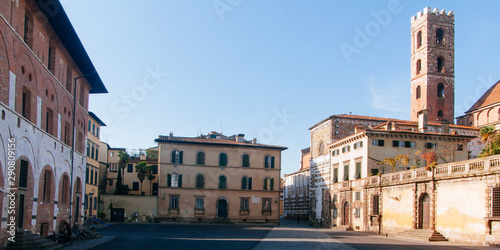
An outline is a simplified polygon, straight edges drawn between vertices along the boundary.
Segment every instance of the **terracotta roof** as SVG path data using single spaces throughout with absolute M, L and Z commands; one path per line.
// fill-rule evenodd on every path
M 310 130 L 323 123 L 328 120 L 336 118 L 343 118 L 354 119 L 367 120 L 383 122 L 386 121 L 404 121 L 404 120 L 389 118 L 374 117 L 370 116 L 366 116 L 347 114 L 342 114 L 338 115 L 333 115 L 317 123 L 308 129 Z
M 166 136 L 160 135 L 159 138 L 155 139 L 155 142 L 161 143 L 162 142 L 192 143 L 197 144 L 217 145 L 236 146 L 250 147 L 263 148 L 270 148 L 275 149 L 286 150 L 287 147 L 278 146 L 261 144 L 257 143 L 253 144 L 250 142 L 238 142 L 233 140 L 229 140 L 213 138 L 205 138 L 195 137 L 197 138 L 188 137 Z
M 486 106 L 496 103 L 500 102 L 500 81 L 498 81 L 483 94 L 478 100 L 466 113 L 473 112 L 473 111 Z

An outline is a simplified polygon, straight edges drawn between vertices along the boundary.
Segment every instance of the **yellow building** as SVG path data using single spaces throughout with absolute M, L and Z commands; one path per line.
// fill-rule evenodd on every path
M 123 184 L 129 186 L 130 190 L 129 194 L 136 195 L 141 195 L 141 191 L 145 195 L 158 195 L 158 182 L 157 178 L 158 172 L 158 158 L 148 158 L 147 155 L 141 155 L 137 158 L 133 158 L 128 162 L 127 166 L 124 171 L 123 180 Z M 147 166 L 151 166 L 152 170 L 151 180 L 148 179 L 147 175 L 142 182 L 142 186 L 136 171 L 136 165 L 141 162 L 146 162 Z
M 97 217 L 98 203 L 99 192 L 98 188 L 99 180 L 99 170 L 100 162 L 99 164 L 100 138 L 100 131 L 102 126 L 106 126 L 106 124 L 96 116 L 93 112 L 89 112 L 88 123 L 86 152 L 87 160 L 85 182 L 84 213 L 87 218 L 93 217 Z
M 225 136 L 214 131 L 209 134 L 196 137 L 174 137 L 172 133 L 168 136 L 160 136 L 155 140 L 159 145 L 159 169 L 158 216 L 160 220 L 207 221 L 214 221 L 279 223 L 281 154 L 286 147 L 258 144 L 256 140 L 245 140 L 243 134 Z

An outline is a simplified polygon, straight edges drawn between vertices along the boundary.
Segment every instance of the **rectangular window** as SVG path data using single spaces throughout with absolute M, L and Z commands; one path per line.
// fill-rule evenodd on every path
M 28 180 L 28 161 L 22 160 L 20 162 L 20 170 L 19 183 L 19 187 L 23 188 L 27 188 Z
M 86 183 L 89 183 L 89 174 L 90 176 L 89 167 L 87 164 L 86 171 L 86 178 L 85 179 Z
M 334 175 L 333 182 L 336 183 L 338 182 L 338 168 L 334 168 Z
M 46 117 L 46 122 L 45 126 L 46 130 L 47 133 L 52 134 L 53 122 L 53 111 L 49 108 L 47 108 Z
M 92 124 L 92 134 L 96 135 L 95 134 L 95 124 Z
M 169 208 L 172 209 L 178 209 L 179 207 L 179 197 L 177 196 L 170 196 L 170 201 Z
M 372 200 L 372 214 L 374 215 L 378 215 L 379 213 L 379 196 L 377 195 L 373 195 Z
M 133 182 L 133 186 L 132 190 L 135 191 L 139 191 L 139 182 Z
M 70 69 L 68 65 L 66 81 L 66 90 L 71 94 L 69 95 L 73 95 L 72 90 L 73 79 L 72 76 L 72 72 L 71 67 Z M 89 127 L 88 129 L 90 133 L 90 120 L 89 122 Z
M 95 156 L 95 148 L 93 143 L 92 142 L 91 151 L 91 156 L 90 156 L 93 160 Z
M 92 184 L 93 183 L 94 171 L 92 167 L 90 175 L 90 182 L 88 183 Z
M 240 198 L 240 211 L 248 211 L 249 209 L 249 198 Z
M 355 192 L 355 200 L 359 201 L 360 199 L 361 201 L 361 192 Z
M 99 127 L 96 127 L 96 134 L 95 134 L 98 139 L 99 137 Z
M 29 120 L 30 120 L 31 94 L 31 93 L 28 89 L 24 88 L 23 90 L 22 97 L 22 108 L 21 112 L 22 116 Z
M 200 210 L 204 209 L 204 199 L 202 198 L 196 198 L 195 201 L 195 209 L 199 209 Z
M 98 175 L 97 167 L 94 172 L 94 185 L 97 185 Z
M 426 149 L 430 149 L 435 148 L 437 147 L 437 143 L 427 142 L 426 145 Z
M 355 179 L 357 179 L 361 178 L 361 174 L 362 168 L 361 170 L 362 163 L 360 162 L 356 162 L 356 168 Z
M 87 142 L 87 155 L 86 153 L 87 157 L 90 157 L 90 142 Z
M 43 195 L 42 201 L 45 202 L 49 201 L 50 199 L 50 184 L 51 186 L 50 179 L 50 172 L 46 171 L 45 170 L 44 174 Z
M 500 187 L 495 187 L 493 188 L 492 189 L 492 215 L 493 217 L 497 217 L 500 216 Z
M 262 210 L 266 212 L 270 212 L 271 210 L 271 198 L 263 198 L 262 201 L 263 202 L 262 205 Z
M 383 147 L 384 145 L 384 140 L 379 140 L 373 139 L 372 141 L 372 145 L 375 146 L 379 146 Z
M 463 151 L 464 149 L 464 144 L 458 144 L 457 147 L 457 151 Z
M 84 207 L 84 209 L 88 209 L 88 204 L 90 201 L 89 202 L 89 197 L 86 193 L 84 197 L 85 201 L 84 199 L 85 202 Z
M 342 148 L 342 153 L 346 153 L 350 151 L 350 146 L 346 146 Z
M 127 167 L 127 173 L 133 173 L 133 164 L 128 164 Z
M 360 218 L 360 208 L 355 208 L 355 218 Z
M 97 197 L 94 197 L 93 209 L 95 209 L 93 210 L 97 209 Z
M 51 73 L 55 74 L 55 48 L 54 50 L 53 46 L 49 46 L 48 51 L 48 63 L 47 67 Z
M 354 149 L 362 148 L 363 146 L 363 141 L 359 141 L 354 144 Z
M 373 175 L 377 175 L 379 171 L 379 169 L 372 168 L 371 170 L 371 174 Z
M 338 149 L 336 149 L 332 151 L 332 156 L 338 156 L 340 154 L 340 150 Z
M 344 165 L 344 173 L 343 180 L 349 180 L 349 165 Z
M 91 132 L 91 121 L 89 118 L 88 123 L 88 131 Z
M 416 142 L 410 141 L 402 141 L 394 140 L 393 143 L 393 147 L 397 147 L 412 148 L 416 148 Z

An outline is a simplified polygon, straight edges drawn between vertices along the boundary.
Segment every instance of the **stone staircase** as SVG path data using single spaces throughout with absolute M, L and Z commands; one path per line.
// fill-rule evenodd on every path
M 437 231 L 420 229 L 410 229 L 394 235 L 392 236 L 399 238 L 413 239 L 427 241 L 448 241 L 445 237 L 438 232 Z
M 56 242 L 51 241 L 53 240 L 46 239 L 40 236 L 29 231 L 23 231 L 21 232 L 16 232 L 16 235 L 14 239 L 15 242 L 9 242 L 4 249 L 60 249 L 64 248 Z

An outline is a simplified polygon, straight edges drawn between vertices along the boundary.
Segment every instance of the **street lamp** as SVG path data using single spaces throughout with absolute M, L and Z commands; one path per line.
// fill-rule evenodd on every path
M 76 128 L 75 124 L 76 116 L 76 94 L 77 80 L 81 78 L 84 78 L 92 74 L 96 74 L 96 70 L 92 72 L 75 78 L 74 77 L 73 106 L 73 117 L 72 130 L 73 128 L 72 136 L 71 155 L 70 153 L 71 161 L 71 166 L 70 193 L 70 200 L 69 217 L 70 225 L 72 222 L 72 217 L 73 195 L 73 189 L 74 161 L 75 152 Z M 75 222 L 77 222 L 78 218 L 75 218 Z

